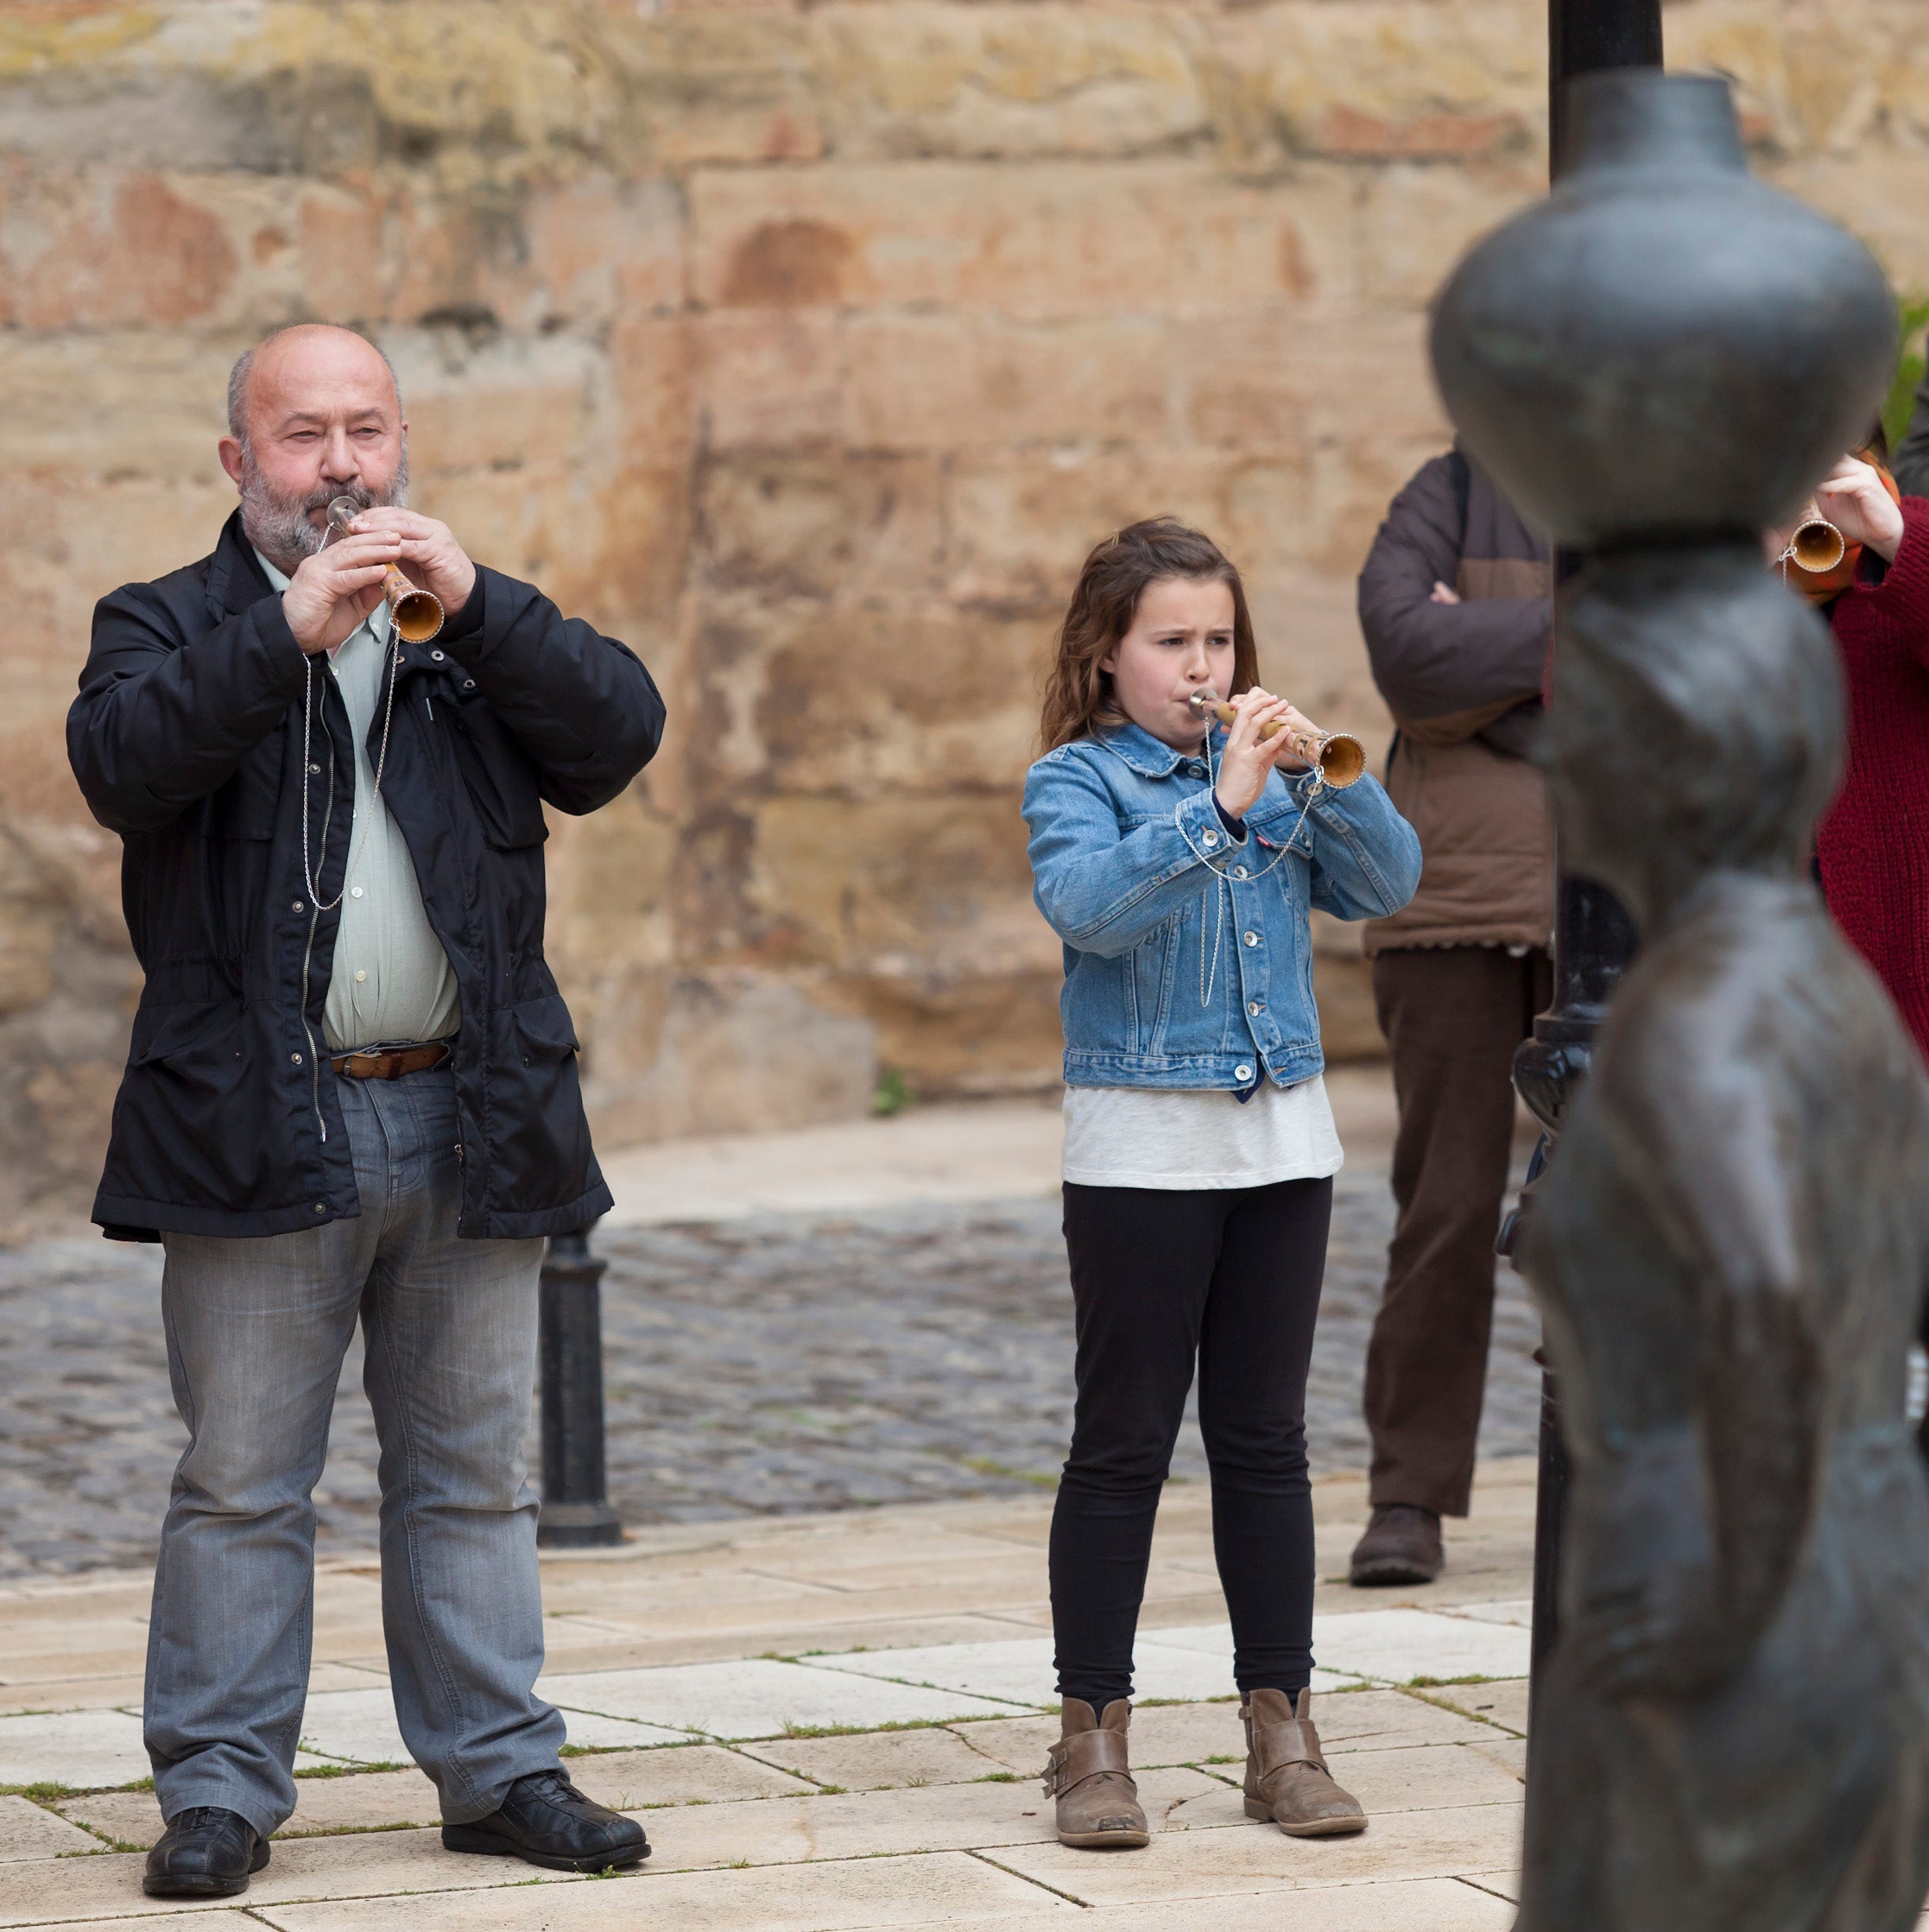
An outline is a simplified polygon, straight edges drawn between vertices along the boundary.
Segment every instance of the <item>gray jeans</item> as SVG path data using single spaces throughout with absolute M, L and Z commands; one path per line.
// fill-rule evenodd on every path
M 365 1338 L 364 1383 L 378 1434 L 383 1625 L 396 1716 L 413 1755 L 438 1785 L 444 1817 L 460 1823 L 489 1815 L 516 1777 L 557 1766 L 565 1724 L 532 1690 L 544 1658 L 534 1500 L 522 1456 L 534 1384 L 540 1240 L 457 1240 L 459 1175 L 452 1078 L 444 1067 L 396 1080 L 338 1080 L 360 1194 L 360 1218 L 264 1238 L 167 1235 L 163 1303 L 174 1395 L 191 1439 L 175 1473 L 156 1572 L 146 1682 L 145 1734 L 163 1816 L 206 1804 L 237 1811 L 266 1835 L 294 1810 L 292 1773 L 309 1677 L 313 1605 L 313 1485 L 322 1472 L 338 1374 L 358 1315 Z

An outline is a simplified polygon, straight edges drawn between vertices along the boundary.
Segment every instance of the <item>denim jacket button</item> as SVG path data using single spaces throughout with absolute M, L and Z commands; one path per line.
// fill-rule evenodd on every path
M 1249 930 L 1242 934 L 1243 944 L 1249 947 L 1256 947 L 1260 942 L 1258 934 L 1255 932 Z
M 1217 833 L 1209 831 L 1203 835 L 1203 844 L 1208 850 L 1216 847 L 1219 841 Z
M 1249 1015 L 1256 1017 L 1263 1011 L 1263 1002 L 1255 1001 L 1249 1003 L 1248 1010 Z
M 1243 1082 L 1249 1082 L 1253 1076 L 1253 1069 L 1249 1065 L 1242 1064 L 1235 1067 L 1235 1078 Z
M 1244 880 L 1249 877 L 1248 869 L 1243 866 L 1236 866 L 1232 869 L 1232 877 L 1236 880 Z

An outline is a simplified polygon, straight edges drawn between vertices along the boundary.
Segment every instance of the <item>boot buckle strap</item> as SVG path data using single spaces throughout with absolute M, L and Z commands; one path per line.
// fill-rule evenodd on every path
M 1123 1732 L 1099 1729 L 1074 1734 L 1049 1747 L 1044 1777 L 1045 1796 L 1061 1796 L 1092 1777 L 1111 1771 L 1129 1777 L 1128 1739 Z
M 1297 1763 L 1307 1763 L 1324 1771 L 1326 1768 L 1318 1737 L 1310 1722 L 1293 1720 L 1277 1724 L 1256 1725 L 1253 1727 L 1252 1754 L 1260 1776 L 1269 1775 L 1273 1770 Z

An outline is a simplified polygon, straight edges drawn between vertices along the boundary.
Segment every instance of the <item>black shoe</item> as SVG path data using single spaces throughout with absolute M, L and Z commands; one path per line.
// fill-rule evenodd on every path
M 186 1809 L 174 1819 L 146 1857 L 142 1891 L 152 1897 L 226 1897 L 245 1892 L 250 1875 L 263 1869 L 270 1860 L 270 1846 L 242 1815 L 214 1806 Z
M 586 1797 L 560 1770 L 529 1774 L 514 1782 L 497 1811 L 471 1823 L 442 1825 L 442 1845 L 453 1852 L 516 1857 L 545 1868 L 589 1873 L 635 1864 L 649 1856 L 650 1847 L 640 1824 Z
M 1439 1576 L 1444 1563 L 1439 1516 L 1435 1512 L 1413 1505 L 1394 1504 L 1375 1508 L 1369 1526 L 1352 1553 L 1349 1578 L 1352 1587 L 1363 1587 L 1429 1583 Z

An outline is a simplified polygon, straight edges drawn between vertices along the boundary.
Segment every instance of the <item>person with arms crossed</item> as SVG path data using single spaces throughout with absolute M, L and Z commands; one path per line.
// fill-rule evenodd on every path
M 1549 548 L 1458 449 L 1427 462 L 1394 500 L 1359 579 L 1358 611 L 1375 679 L 1399 729 L 1386 776 L 1388 794 L 1418 833 L 1425 857 L 1419 890 L 1401 912 L 1365 928 L 1377 1013 L 1389 1045 L 1399 1118 L 1391 1175 L 1398 1216 L 1364 1378 L 1363 1409 L 1371 1440 L 1370 1522 L 1351 1555 L 1350 1580 L 1357 1587 L 1430 1582 L 1443 1566 L 1440 1518 L 1468 1512 L 1485 1383 L 1495 1290 L 1495 1253 L 1515 1120 L 1512 1056 L 1551 998 L 1554 860 L 1546 783 L 1527 755 L 1538 728 L 1552 616 Z
M 534 1502 L 521 1460 L 535 1371 L 537 1276 L 544 1236 L 581 1228 L 611 1205 L 589 1143 L 570 1017 L 543 958 L 545 803 L 579 814 L 616 798 L 658 748 L 664 706 L 639 660 L 526 585 L 471 562 L 447 526 L 407 509 L 407 428 L 393 371 L 377 347 L 349 330 L 307 324 L 277 333 L 236 364 L 220 458 L 241 498 L 208 557 L 102 599 L 68 727 L 69 759 L 92 812 L 123 839 L 123 906 L 145 979 L 94 1217 L 111 1237 L 164 1243 L 163 1310 L 173 1388 L 188 1435 L 161 1533 L 149 1636 L 144 1731 L 167 1831 L 148 1858 L 144 1889 L 159 1897 L 238 1894 L 295 1803 L 291 1774 L 307 1693 L 313 1588 L 313 1505 L 340 1365 L 358 1319 L 380 1446 L 382 1597 L 389 1671 L 402 1734 L 439 1789 L 446 1846 L 593 1871 L 647 1856 L 642 1828 L 577 1793 L 560 1768 L 564 1720 L 533 1690 L 544 1656 Z M 440 634 L 408 643 L 394 626 L 383 584 L 395 566 L 442 605 Z

